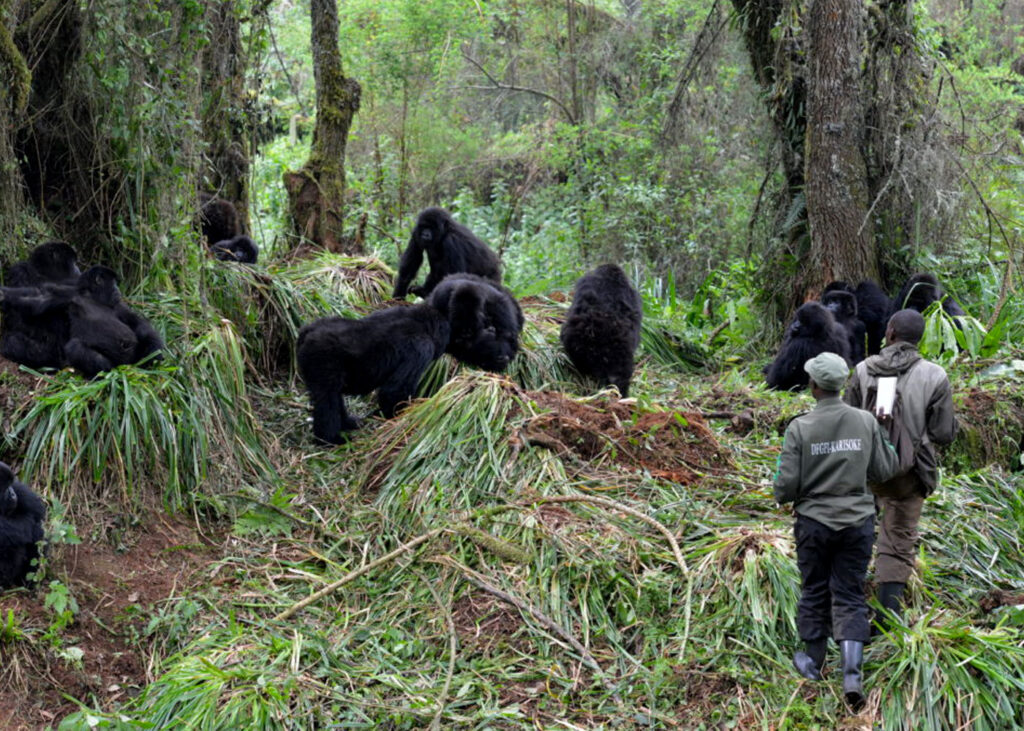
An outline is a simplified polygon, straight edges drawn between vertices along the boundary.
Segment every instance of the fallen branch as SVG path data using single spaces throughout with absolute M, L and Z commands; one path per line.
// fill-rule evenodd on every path
M 507 592 L 489 583 L 484 576 L 447 556 L 436 559 L 438 562 L 456 569 L 463 573 L 468 580 L 479 588 L 531 616 L 542 625 L 570 645 L 579 655 L 581 659 L 597 676 L 619 706 L 623 703 L 621 697 L 612 681 L 589 651 L 575 637 L 538 609 L 528 604 Z

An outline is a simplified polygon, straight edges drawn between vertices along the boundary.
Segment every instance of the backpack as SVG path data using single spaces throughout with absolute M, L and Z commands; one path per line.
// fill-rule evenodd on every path
M 919 481 L 915 469 L 918 459 L 917 449 L 910 432 L 903 418 L 902 396 L 900 386 L 905 377 L 917 365 L 917 361 L 898 377 L 891 418 L 883 427 L 898 456 L 899 466 L 895 475 L 884 483 L 870 486 L 875 495 L 883 497 L 905 498 L 920 492 Z M 878 379 L 874 378 L 863 396 L 861 407 L 874 415 L 877 398 Z

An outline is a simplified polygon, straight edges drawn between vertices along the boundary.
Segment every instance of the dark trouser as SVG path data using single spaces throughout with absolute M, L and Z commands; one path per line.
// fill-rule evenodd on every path
M 802 579 L 802 593 L 798 605 L 797 622 L 800 638 L 806 642 L 827 637 L 831 633 L 836 641 L 853 640 L 865 642 L 869 639 L 868 607 L 864 596 L 864 583 L 871 556 L 874 534 L 874 518 L 869 518 L 860 525 L 834 530 L 817 521 L 799 514 L 794 527 L 798 564 Z
M 881 522 L 879 528 L 875 577 L 878 583 L 896 582 L 906 584 L 914 569 L 919 538 L 918 526 L 925 498 L 920 494 L 902 498 L 893 498 L 881 497 L 877 499 L 881 514 Z

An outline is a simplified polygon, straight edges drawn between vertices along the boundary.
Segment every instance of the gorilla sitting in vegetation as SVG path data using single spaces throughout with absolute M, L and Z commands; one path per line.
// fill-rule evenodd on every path
M 299 372 L 309 391 L 313 409 L 313 432 L 318 439 L 329 444 L 339 444 L 345 441 L 344 433 L 358 428 L 359 422 L 347 412 L 344 396 L 366 394 L 376 390 L 380 413 L 386 418 L 392 417 L 402 402 L 409 401 L 416 393 L 420 378 L 430 363 L 443 355 L 450 333 L 448 318 L 429 305 L 422 305 L 400 306 L 377 311 L 361 319 L 330 317 L 317 320 L 303 327 L 297 342 L 297 357 Z
M 959 317 L 967 315 L 958 302 L 945 293 L 937 278 L 931 273 L 917 273 L 908 278 L 901 289 L 895 300 L 895 306 L 900 309 L 912 309 L 922 313 L 934 302 L 941 301 L 943 310 L 952 317 Z
M 26 261 L 15 264 L 6 272 L 5 281 L 7 293 L 0 302 L 3 315 L 0 331 L 0 355 L 14 362 L 34 368 L 61 368 L 64 363 L 63 347 L 68 337 L 68 323 L 66 309 L 60 306 L 64 303 L 43 295 L 38 288 L 46 284 L 73 285 L 80 273 L 74 248 L 63 242 L 49 242 L 36 247 Z
M 434 290 L 445 276 L 455 273 L 468 273 L 478 275 L 499 284 L 501 283 L 500 265 L 494 252 L 465 226 L 456 222 L 447 210 L 432 207 L 422 211 L 419 215 L 408 245 L 400 260 L 393 296 L 402 299 L 408 292 L 426 298 Z M 410 286 L 422 263 L 424 251 L 427 255 L 430 271 L 423 286 Z
M 849 344 L 849 360 L 854 366 L 865 358 L 865 341 L 866 329 L 865 325 L 858 316 L 858 309 L 855 295 L 849 291 L 837 290 L 831 290 L 824 293 L 821 298 L 821 304 L 831 311 L 837 323 L 843 327 L 847 332 Z
M 523 313 L 513 294 L 504 286 L 472 274 L 455 274 L 445 278 L 430 295 L 429 302 L 450 322 L 451 334 L 446 351 L 461 362 L 495 372 L 503 372 L 518 351 L 520 333 L 524 324 Z
M 560 334 L 562 344 L 574 365 L 580 372 L 594 377 L 603 385 L 615 385 L 623 397 L 627 397 L 634 366 L 634 353 L 639 344 L 643 302 L 619 265 L 605 264 L 579 278 L 574 291 L 573 301 Z
M 249 236 L 240 235 L 232 238 L 220 241 L 209 246 L 210 251 L 218 260 L 227 261 L 232 261 L 245 264 L 255 264 L 258 259 L 259 247 Z
M 836 322 L 830 310 L 818 302 L 807 302 L 796 311 L 795 317 L 788 329 L 778 354 L 766 372 L 766 381 L 769 387 L 780 390 L 798 390 L 808 385 L 808 376 L 803 367 L 806 361 L 823 352 L 834 352 L 850 362 L 848 334 L 844 328 Z
M 241 229 L 237 210 L 231 202 L 217 197 L 210 193 L 200 192 L 199 197 L 200 206 L 197 221 L 207 246 L 233 238 L 241 233 Z
M 14 473 L 7 464 L 0 462 L 0 590 L 28 584 L 27 575 L 34 570 L 32 564 L 40 556 L 38 543 L 44 538 L 43 524 L 46 510 L 43 501 L 24 484 L 16 479 Z

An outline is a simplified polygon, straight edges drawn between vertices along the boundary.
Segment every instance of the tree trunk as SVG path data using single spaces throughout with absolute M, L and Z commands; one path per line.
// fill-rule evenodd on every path
M 208 146 L 201 174 L 203 189 L 235 204 L 244 231 L 249 232 L 248 179 L 250 154 L 244 113 L 245 95 L 245 73 L 246 65 L 240 37 L 240 23 L 234 0 L 211 3 L 207 16 L 211 37 L 202 55 L 204 103 L 202 114 L 203 137 Z
M 344 160 L 348 133 L 354 116 L 359 107 L 361 89 L 357 81 L 344 76 L 338 45 L 338 25 L 336 0 L 311 0 L 311 41 L 317 102 L 316 120 L 310 157 L 301 171 L 285 173 L 284 177 L 294 229 L 302 237 L 332 252 L 360 253 L 361 247 L 353 242 L 347 242 L 343 235 L 345 176 Z
M 13 20 L 8 25 L 8 17 L 15 18 L 17 7 L 12 8 L 10 0 L 0 0 L 0 86 L 9 92 L 0 95 L 0 171 L 4 171 L 0 176 L 0 253 L 12 240 L 15 232 L 18 213 L 23 202 L 16 158 L 10 131 L 25 114 L 31 89 L 31 75 L 24 57 L 14 43 Z
M 830 280 L 840 279 L 878 278 L 878 271 L 868 210 L 869 200 L 866 165 L 862 155 L 864 110 L 859 79 L 861 66 L 863 41 L 862 9 L 859 0 L 813 0 L 807 17 L 808 55 L 806 157 L 806 203 L 811 235 L 810 252 L 796 278 L 796 289 L 803 294 L 816 296 Z

